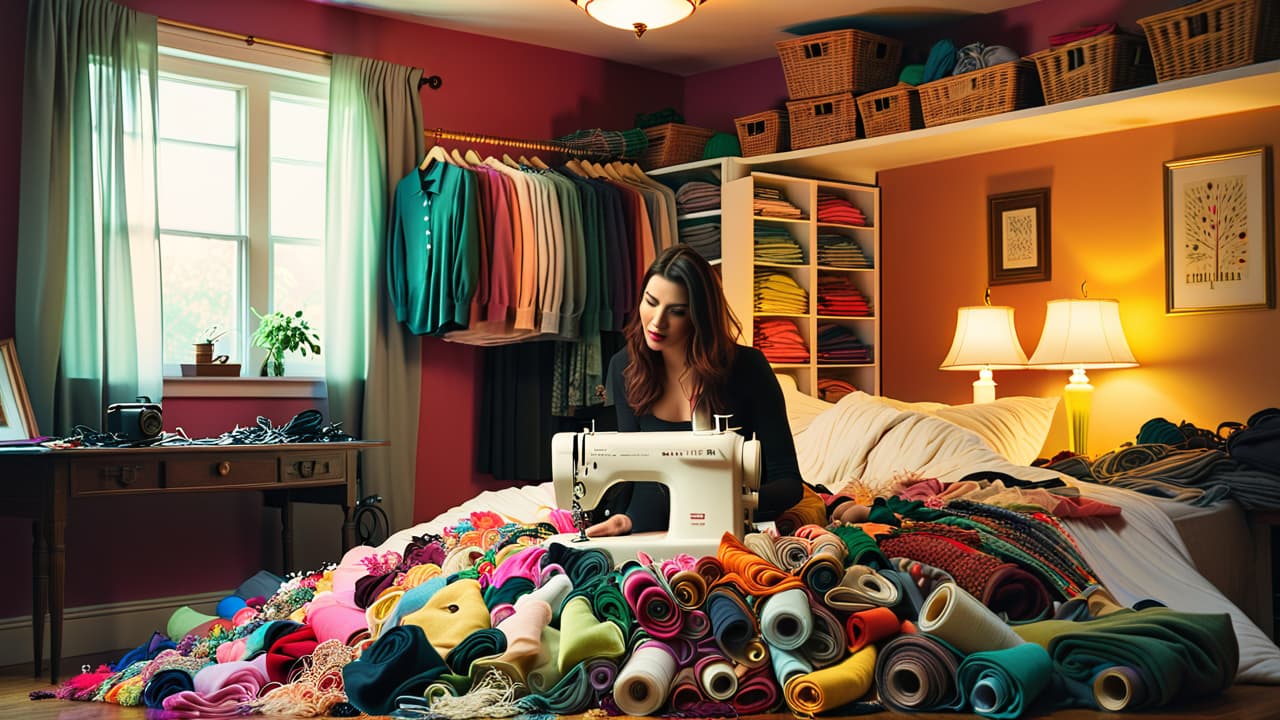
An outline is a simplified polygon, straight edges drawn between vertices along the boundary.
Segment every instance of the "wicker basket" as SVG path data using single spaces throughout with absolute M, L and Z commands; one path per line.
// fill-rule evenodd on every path
M 748 157 L 779 152 L 787 149 L 788 131 L 788 116 L 779 110 L 767 110 L 747 116 L 734 119 L 743 157 Z
M 790 141 L 793 150 L 842 142 L 855 139 L 857 135 L 857 105 L 852 93 L 843 93 L 824 97 L 786 102 L 790 119 Z
M 891 88 L 861 95 L 857 99 L 858 110 L 867 137 L 874 137 L 923 128 L 924 124 L 918 89 L 914 86 L 903 83 Z
M 639 161 L 642 168 L 651 169 L 690 162 L 702 159 L 706 143 L 715 134 L 713 130 L 676 123 L 667 123 L 643 129 L 650 143 Z
M 1035 62 L 1047 105 L 1155 83 L 1155 70 L 1145 38 L 1125 33 L 1112 33 L 1069 43 L 1032 54 L 1029 58 Z
M 1280 5 L 1273 0 L 1203 0 L 1195 3 L 1137 20 L 1145 32 L 1153 55 L 1157 80 L 1162 82 L 1250 64 L 1280 57 Z
M 1042 98 L 1038 77 L 1034 63 L 1024 60 L 1016 60 L 991 67 L 941 79 L 918 86 L 924 123 L 928 127 L 988 116 L 1042 104 Z
M 849 92 L 860 93 L 887 87 L 896 83 L 902 52 L 902 43 L 891 38 L 856 30 L 838 30 L 775 43 L 783 68 L 789 97 L 794 100 L 820 97 Z

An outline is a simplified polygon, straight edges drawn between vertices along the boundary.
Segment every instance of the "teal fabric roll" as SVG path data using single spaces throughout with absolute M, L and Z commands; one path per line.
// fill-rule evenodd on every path
M 925 65 L 922 82 L 928 82 L 946 77 L 952 74 L 957 62 L 957 48 L 953 41 L 946 39 L 935 42 L 931 49 Z
M 1012 627 L 1015 633 L 1029 641 L 1047 648 L 1057 670 L 1070 680 L 1088 686 L 1098 672 L 1113 665 L 1127 665 L 1137 671 L 1146 690 L 1143 707 L 1160 707 L 1220 692 L 1232 684 L 1239 662 L 1239 650 L 1229 615 L 1184 613 L 1164 608 L 1150 608 L 1139 611 L 1123 610 L 1084 622 L 1049 620 Z M 1127 709 L 1141 709 L 1131 702 Z
M 483 597 L 486 607 L 490 609 L 502 604 L 513 604 L 517 598 L 531 592 L 536 588 L 532 580 L 522 577 L 513 577 L 508 579 L 499 586 L 490 586 L 483 591 Z
M 350 703 L 368 715 L 387 715 L 396 709 L 396 698 L 405 695 L 423 695 L 427 687 L 446 670 L 444 662 L 428 641 L 422 628 L 414 625 L 391 627 L 365 650 L 361 657 L 343 667 L 342 672 L 344 686 Z
M 770 647 L 770 658 L 775 677 L 779 686 L 785 686 L 788 680 L 794 676 L 808 674 L 814 671 L 813 666 L 801 655 L 796 652 L 779 649 L 775 647 Z
M 1038 645 L 1027 643 L 1012 648 L 974 653 L 965 658 L 958 670 L 959 685 L 967 691 L 970 704 L 975 712 L 985 717 L 1001 719 L 1018 718 L 1033 704 L 1051 680 L 1053 669 L 1053 662 L 1047 651 Z
M 848 550 L 847 565 L 866 565 L 877 569 L 889 566 L 887 558 L 882 554 L 876 541 L 859 528 L 847 525 L 836 527 L 833 531 L 845 544 Z
M 499 655 L 507 649 L 507 639 L 503 631 L 493 628 L 485 628 L 473 632 L 465 638 L 448 653 L 445 659 L 450 670 L 459 675 L 468 675 L 473 662 L 481 658 Z
M 580 662 L 572 667 L 550 690 L 543 694 L 525 696 L 516 703 L 527 712 L 551 713 L 557 715 L 572 715 L 583 713 L 595 704 L 595 692 L 590 681 L 585 662 Z
M 630 634 L 635 619 L 621 590 L 619 573 L 613 572 L 603 578 L 592 586 L 589 596 L 593 610 L 599 618 L 612 622 L 619 626 L 625 636 Z

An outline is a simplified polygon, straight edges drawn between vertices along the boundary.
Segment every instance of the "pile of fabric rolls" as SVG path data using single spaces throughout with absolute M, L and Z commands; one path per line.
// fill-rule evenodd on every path
M 141 646 L 118 665 L 70 679 L 58 696 L 151 706 L 168 718 L 233 717 L 256 712 L 302 716 L 356 714 L 441 718 L 506 717 L 527 713 L 570 715 L 596 708 L 627 715 L 731 716 L 789 709 L 796 714 L 967 711 L 1001 719 L 1070 706 L 1130 710 L 1167 706 L 1218 692 L 1232 684 L 1239 656 L 1229 616 L 1181 613 L 1152 602 L 1133 609 L 1116 606 L 1053 517 L 961 500 L 939 507 L 900 497 L 865 499 L 807 494 L 822 524 L 798 525 L 791 534 L 724 535 L 716 556 L 626 559 L 540 540 L 573 527 L 562 510 L 535 526 L 506 522 L 491 513 L 476 513 L 438 537 L 417 537 L 402 551 L 355 547 L 334 568 L 287 580 L 270 599 L 208 634 Z

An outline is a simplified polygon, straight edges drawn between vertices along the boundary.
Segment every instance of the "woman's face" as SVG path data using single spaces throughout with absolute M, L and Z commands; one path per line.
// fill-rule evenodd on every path
M 661 352 L 678 351 L 682 357 L 685 353 L 693 328 L 688 305 L 688 293 L 684 286 L 659 275 L 653 275 L 646 285 L 639 308 L 639 317 L 646 343 L 650 350 Z

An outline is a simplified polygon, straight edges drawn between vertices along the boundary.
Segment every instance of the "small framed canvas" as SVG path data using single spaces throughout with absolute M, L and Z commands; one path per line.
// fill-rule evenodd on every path
M 1173 160 L 1164 163 L 1166 284 L 1166 309 L 1168 313 L 1188 313 L 1275 308 L 1274 255 L 1270 148 L 1265 146 L 1217 154 Z
M 1050 209 L 1048 187 L 996 195 L 988 197 L 989 211 L 988 223 L 989 239 L 989 285 L 997 285 L 1049 280 L 1051 276 L 1050 229 L 1049 215 Z
M 38 433 L 32 409 L 18 361 L 14 339 L 0 339 L 0 441 L 23 440 L 36 437 Z

